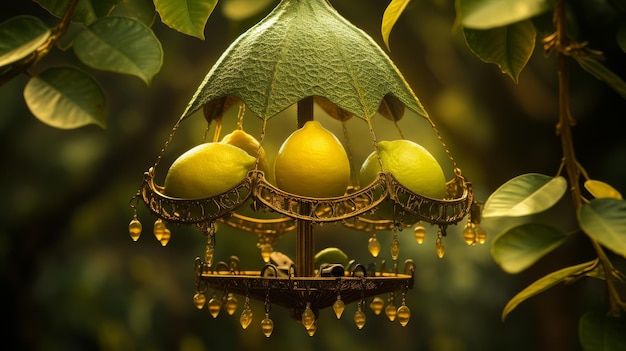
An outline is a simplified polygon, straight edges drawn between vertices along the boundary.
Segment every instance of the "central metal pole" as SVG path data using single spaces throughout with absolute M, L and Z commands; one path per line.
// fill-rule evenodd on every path
M 313 224 L 307 220 L 297 219 L 297 240 L 296 263 L 297 276 L 310 277 L 314 275 L 314 251 L 313 228 Z M 299 101 L 297 107 L 297 118 L 298 128 L 302 128 L 307 121 L 313 121 L 313 97 L 308 97 Z M 299 213 L 305 215 L 310 211 L 310 206 L 307 204 L 300 204 L 300 208 Z

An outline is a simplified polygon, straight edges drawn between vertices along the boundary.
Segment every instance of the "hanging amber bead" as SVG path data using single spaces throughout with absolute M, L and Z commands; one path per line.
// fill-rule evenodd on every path
M 465 226 L 462 233 L 464 241 L 469 245 L 473 245 L 476 243 L 477 239 L 477 234 L 474 223 L 468 222 Z
M 209 300 L 208 305 L 208 309 L 213 318 L 217 317 L 221 309 L 222 305 L 219 299 L 214 296 Z
M 142 225 L 140 221 L 138 220 L 136 215 L 134 215 L 132 220 L 130 221 L 129 226 L 129 233 L 133 241 L 137 241 L 139 238 L 141 234 L 142 230 Z
M 193 302 L 195 306 L 199 309 L 201 309 L 203 308 L 206 301 L 206 299 L 205 295 L 199 292 L 196 292 L 193 297 Z
M 410 309 L 405 305 L 401 305 L 397 310 L 397 318 L 400 323 L 403 327 L 407 325 L 409 321 L 410 317 Z
M 155 236 L 158 241 L 162 241 L 161 240 L 165 232 L 166 227 L 164 222 L 160 219 L 157 219 L 154 224 L 153 231 L 153 232 Z
M 226 301 L 224 308 L 226 312 L 230 315 L 233 315 L 236 310 L 238 301 L 237 300 L 237 299 L 232 293 L 228 293 Z
M 359 303 L 359 306 L 354 316 L 354 321 L 358 329 L 362 329 L 366 322 L 366 316 L 364 312 L 362 310 Z
M 171 237 L 171 233 L 169 229 L 165 228 L 163 232 L 162 238 L 160 240 L 161 245 L 164 247 L 167 245 Z
M 313 311 L 311 310 L 310 305 L 308 302 L 307 305 L 305 309 L 302 313 L 302 317 L 301 319 L 302 323 L 307 330 L 312 327 L 315 321 L 315 315 Z
M 391 303 L 391 300 L 385 309 L 385 313 L 389 321 L 395 321 L 397 313 L 397 310 L 392 301 Z
M 313 336 L 315 334 L 317 327 L 317 321 L 315 321 L 312 326 L 308 329 L 306 330 L 308 335 L 311 336 Z
M 475 227 L 476 233 L 476 240 L 479 244 L 483 244 L 486 242 L 487 234 L 485 230 L 479 225 L 476 225 L 476 229 Z
M 266 337 L 270 337 L 273 331 L 273 321 L 270 319 L 268 314 L 267 313 L 265 317 L 262 321 L 261 324 L 261 328 L 263 333 Z
M 338 320 L 339 319 L 340 319 L 345 309 L 345 305 L 343 301 L 341 299 L 339 295 L 336 301 L 335 301 L 333 305 L 333 309 Z
M 381 248 L 381 245 L 376 236 L 376 234 L 374 234 L 369 238 L 368 243 L 368 249 L 371 255 L 375 258 L 377 257 L 380 252 Z
M 250 308 L 246 305 L 243 310 L 240 319 L 240 323 L 243 329 L 245 329 L 249 326 L 252 321 L 253 314 Z
M 398 259 L 400 250 L 400 243 L 396 235 L 394 235 L 391 246 L 391 256 L 392 260 L 396 261 Z
M 417 244 L 421 244 L 423 243 L 425 239 L 426 231 L 425 227 L 420 224 L 418 224 L 414 229 L 414 234 Z
M 379 315 L 382 311 L 384 306 L 384 300 L 378 296 L 376 296 L 371 302 L 369 306 L 372 311 L 373 311 L 375 315 Z
M 445 253 L 445 249 L 443 244 L 442 241 L 442 236 L 441 232 L 440 232 L 436 240 L 435 247 L 437 256 L 440 258 L 443 258 Z

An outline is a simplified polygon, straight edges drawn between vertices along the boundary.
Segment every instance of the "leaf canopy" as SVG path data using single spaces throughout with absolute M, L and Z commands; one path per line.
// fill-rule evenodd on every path
M 160 43 L 150 28 L 135 20 L 123 17 L 105 17 L 98 20 L 79 33 L 74 40 L 74 52 L 81 61 L 92 68 L 137 76 L 149 85 L 151 80 L 160 70 L 163 60 L 163 51 Z
M 492 217 L 513 217 L 524 216 L 538 213 L 546 210 L 551 207 L 559 201 L 567 189 L 567 182 L 563 176 L 552 177 L 545 175 L 533 173 L 529 173 L 514 178 L 510 180 L 497 189 L 487 200 L 482 214 L 483 218 Z
M 595 260 L 564 268 L 551 273 L 537 280 L 514 296 L 505 306 L 502 313 L 502 320 L 505 320 L 508 314 L 516 308 L 520 303 L 556 285 L 593 267 Z
M 492 241 L 491 254 L 497 264 L 507 273 L 514 274 L 521 272 L 539 260 L 539 259 L 559 246 L 569 237 L 561 231 L 547 225 L 539 223 L 528 223 L 517 226 L 506 231 L 499 235 Z
M 464 27 L 474 29 L 488 29 L 505 26 L 528 19 L 546 12 L 553 8 L 555 0 L 456 0 L 459 2 L 457 6 L 461 18 L 461 22 Z
M 471 51 L 483 61 L 489 63 L 494 63 L 500 68 L 502 72 L 508 75 L 517 83 L 521 72 L 532 55 L 535 47 L 536 35 L 535 27 L 530 19 L 510 25 L 486 30 L 478 30 L 465 28 L 464 33 L 467 44 Z
M 197 90 L 180 119 L 186 118 L 210 101 L 226 96 L 234 96 L 243 101 L 250 110 L 262 118 L 269 118 L 300 100 L 310 96 L 325 97 L 347 112 L 361 118 L 369 118 L 375 114 L 384 96 L 391 93 L 411 110 L 426 118 L 427 114 L 394 64 L 376 43 L 369 36 L 342 17 L 324 0 L 294 0 L 281 2 L 271 13 L 241 36 L 227 49 L 209 72 Z
M 95 124 L 105 127 L 104 111 L 104 96 L 98 84 L 92 77 L 73 67 L 52 67 L 31 78 L 27 83 L 24 89 L 24 97 L 31 112 L 42 122 L 53 127 L 64 129 L 71 129 L 80 127 L 90 124 Z
M 17 61 L 25 57 L 34 51 L 43 44 L 44 44 L 51 34 L 50 29 L 37 17 L 23 15 L 25 16 L 17 16 L 0 23 L 0 66 L 4 66 Z
M 586 204 L 582 205 L 578 212 L 578 220 L 580 225 L 584 232 L 604 246 L 621 255 L 626 258 L 626 201 L 610 198 L 595 199 Z

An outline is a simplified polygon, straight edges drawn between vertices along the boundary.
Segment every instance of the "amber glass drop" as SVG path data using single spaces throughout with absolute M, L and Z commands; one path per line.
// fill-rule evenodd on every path
M 393 322 L 396 319 L 397 311 L 396 307 L 390 302 L 385 309 L 385 313 L 388 319 Z
M 133 241 L 137 241 L 139 238 L 141 234 L 142 230 L 142 225 L 140 221 L 138 220 L 136 215 L 135 214 L 129 224 L 129 233 Z
M 225 311 L 230 315 L 233 315 L 236 310 L 238 301 L 236 297 L 231 293 L 229 293 L 224 307 Z
M 268 244 L 262 244 L 261 246 L 260 244 L 261 254 L 262 258 L 265 263 L 269 263 L 270 261 L 270 255 L 272 254 L 273 250 L 273 249 L 272 245 Z
M 161 239 L 160 240 L 161 245 L 164 247 L 167 245 L 171 237 L 171 233 L 169 229 L 165 228 Z
M 273 331 L 273 322 L 267 315 L 261 322 L 261 328 L 263 333 L 266 337 L 270 337 Z
M 476 225 L 476 240 L 479 244 L 483 244 L 486 242 L 487 234 L 485 230 L 480 226 L 478 225 Z
M 382 311 L 384 306 L 384 300 L 381 298 L 377 296 L 372 300 L 372 301 L 369 306 L 372 311 L 373 311 L 375 315 L 379 315 Z
M 391 248 L 391 258 L 395 261 L 398 259 L 400 250 L 400 243 L 396 236 L 394 237 L 392 241 Z
M 221 309 L 221 303 L 219 299 L 214 296 L 209 300 L 208 305 L 208 309 L 213 318 L 217 317 Z
M 419 224 L 414 228 L 414 234 L 417 244 L 422 244 L 424 241 L 426 233 L 426 231 L 425 227 Z
M 333 305 L 333 309 L 338 320 L 339 319 L 340 319 L 345 309 L 345 305 L 343 301 L 342 300 L 338 298 Z
M 157 219 L 154 224 L 153 231 L 154 235 L 159 242 L 162 238 L 165 232 L 166 227 L 164 222 L 160 219 Z
M 405 305 L 401 305 L 397 310 L 397 318 L 400 323 L 403 327 L 407 325 L 409 321 L 410 317 L 410 309 Z
M 358 329 L 362 329 L 366 322 L 366 316 L 364 312 L 359 308 L 355 313 L 354 317 L 354 321 Z
M 436 241 L 436 253 L 439 258 L 443 258 L 445 253 L 445 249 L 443 244 L 442 241 L 441 237 L 438 237 Z
M 313 323 L 313 324 L 310 328 L 306 330 L 308 335 L 311 336 L 313 336 L 315 334 L 317 327 L 317 321 Z
M 312 326 L 315 322 L 315 315 L 313 311 L 311 309 L 309 304 L 307 302 L 307 305 L 305 309 L 302 313 L 302 323 L 307 330 L 312 327 Z
M 251 310 L 247 305 L 243 310 L 240 319 L 240 323 L 243 329 L 245 329 L 249 326 L 252 321 L 253 314 Z
M 377 257 L 380 252 L 381 248 L 381 244 L 380 243 L 376 237 L 376 235 L 374 235 L 368 239 L 368 249 L 371 255 L 375 258 Z
M 193 302 L 195 306 L 199 309 L 201 309 L 203 308 L 206 301 L 206 299 L 205 295 L 197 291 L 193 297 Z
M 477 239 L 477 233 L 474 224 L 470 222 L 466 224 L 462 233 L 464 241 L 469 245 L 473 245 L 476 243 Z

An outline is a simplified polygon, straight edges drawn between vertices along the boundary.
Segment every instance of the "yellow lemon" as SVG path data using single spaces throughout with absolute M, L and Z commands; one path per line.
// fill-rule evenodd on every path
M 205 143 L 194 147 L 184 153 L 173 162 L 167 173 L 164 185 L 166 195 L 179 198 L 194 199 L 211 197 L 224 192 L 234 187 L 241 182 L 254 167 L 256 159 L 240 148 L 226 143 Z
M 414 142 L 407 140 L 396 140 L 392 141 L 379 141 L 378 148 L 382 163 L 383 171 L 389 172 L 405 187 L 415 193 L 432 198 L 440 199 L 446 196 L 446 181 L 444 173 L 440 165 L 431 153 L 422 146 Z M 372 152 L 366 159 L 362 165 L 359 178 L 362 187 L 370 184 L 381 170 L 376 152 Z
M 263 171 L 267 181 L 273 183 L 273 175 L 264 149 L 256 138 L 243 130 L 237 129 L 229 134 L 225 135 L 221 142 L 236 146 L 247 152 L 250 156 L 255 157 L 259 156 L 259 170 Z
M 346 152 L 340 141 L 317 121 L 308 121 L 302 127 L 291 134 L 283 143 L 280 148 L 274 164 L 274 174 L 277 186 L 283 190 L 298 195 L 317 198 L 326 198 L 344 195 L 350 180 L 350 163 Z

